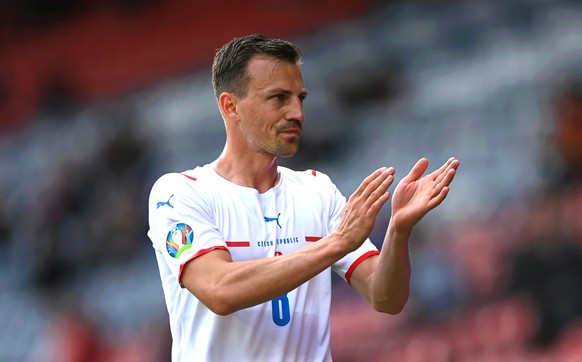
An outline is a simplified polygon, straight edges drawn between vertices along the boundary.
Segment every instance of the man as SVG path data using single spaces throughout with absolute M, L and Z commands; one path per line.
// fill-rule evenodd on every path
M 388 189 L 394 178 L 394 169 L 382 167 L 367 177 L 347 202 L 327 176 L 314 170 L 298 172 L 278 166 L 278 159 L 296 154 L 304 120 L 303 101 L 307 95 L 299 66 L 300 54 L 296 46 L 286 41 L 252 35 L 232 40 L 217 52 L 212 68 L 214 90 L 225 125 L 227 137 L 223 152 L 213 163 L 181 173 L 163 175 L 154 185 L 150 197 L 149 232 L 156 254 L 169 315 L 173 340 L 172 361 L 331 361 L 329 319 L 331 292 L 331 269 L 344 278 L 378 311 L 393 314 L 401 312 L 408 298 L 410 269 L 408 250 L 408 240 L 413 227 L 427 212 L 442 202 L 447 194 L 459 162 L 453 158 L 432 174 L 421 177 L 428 165 L 427 159 L 421 159 L 393 192 L 391 221 L 380 253 L 368 239 L 378 213 L 389 197 Z

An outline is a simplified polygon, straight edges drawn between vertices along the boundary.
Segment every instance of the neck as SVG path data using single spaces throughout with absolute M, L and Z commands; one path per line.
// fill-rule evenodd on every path
M 263 153 L 259 154 L 255 154 L 243 153 L 236 155 L 229 151 L 226 145 L 223 151 L 215 163 L 215 171 L 224 178 L 238 185 L 257 189 L 258 193 L 263 193 L 274 187 L 278 180 L 279 175 L 277 170 L 278 162 L 278 158 L 272 155 Z

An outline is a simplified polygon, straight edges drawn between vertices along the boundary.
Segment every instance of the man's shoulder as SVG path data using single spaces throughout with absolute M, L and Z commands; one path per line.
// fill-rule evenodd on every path
M 304 185 L 311 185 L 315 187 L 335 187 L 331 179 L 328 175 L 324 173 L 314 169 L 310 169 L 298 171 L 285 167 L 280 166 L 279 170 L 283 177 L 287 180 Z
M 200 188 L 208 185 L 212 185 L 212 182 L 208 182 L 210 177 L 208 170 L 206 166 L 202 166 L 191 169 L 178 172 L 169 172 L 162 175 L 156 180 L 152 188 L 152 189 L 179 188 L 185 187 L 190 188 Z

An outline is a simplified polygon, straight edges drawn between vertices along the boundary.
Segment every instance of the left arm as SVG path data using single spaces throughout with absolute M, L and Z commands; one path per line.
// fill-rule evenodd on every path
M 399 313 L 408 301 L 410 277 L 409 239 L 414 226 L 431 210 L 440 204 L 446 197 L 449 191 L 449 186 L 453 179 L 459 164 L 458 160 L 451 158 L 437 170 L 426 176 L 422 177 L 428 166 L 428 161 L 424 159 L 419 160 L 407 176 L 400 181 L 394 192 L 392 199 L 392 214 L 380 255 L 368 258 L 357 267 L 351 277 L 351 285 L 362 294 L 377 311 L 393 314 Z

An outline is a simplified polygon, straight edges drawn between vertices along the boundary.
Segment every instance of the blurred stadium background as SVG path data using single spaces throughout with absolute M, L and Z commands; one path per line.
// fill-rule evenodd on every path
M 397 181 L 419 157 L 428 157 L 435 166 L 456 155 L 462 165 L 448 200 L 419 224 L 412 241 L 412 298 L 402 315 L 377 315 L 344 282 L 334 281 L 332 349 L 335 361 L 582 361 L 582 184 L 582 4 L 577 0 L 449 0 L 223 1 L 219 4 L 180 0 L 2 0 L 0 4 L 0 361 L 130 361 L 153 362 L 170 360 L 170 334 L 160 281 L 147 231 L 146 204 L 150 187 L 159 175 L 212 161 L 222 149 L 225 136 L 210 84 L 210 63 L 215 50 L 231 38 L 254 32 L 298 42 L 304 53 L 303 73 L 310 95 L 306 105 L 307 121 L 299 155 L 283 163 L 296 169 L 315 168 L 330 175 L 344 194 L 349 195 L 367 173 L 383 164 L 397 167 Z M 386 207 L 371 238 L 380 244 L 390 213 Z

